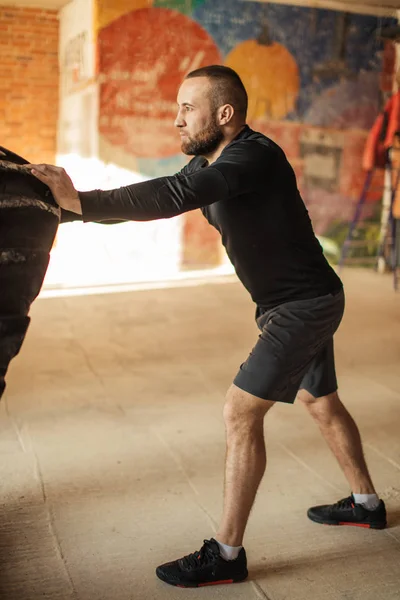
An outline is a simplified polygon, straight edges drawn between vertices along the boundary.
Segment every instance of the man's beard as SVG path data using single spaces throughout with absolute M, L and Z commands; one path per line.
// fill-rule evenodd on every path
M 196 137 L 183 139 L 181 143 L 181 149 L 184 154 L 197 156 L 202 155 L 207 155 L 212 153 L 216 150 L 223 139 L 223 135 L 222 132 L 215 122 L 214 120 L 210 125 L 201 132 L 196 135 Z

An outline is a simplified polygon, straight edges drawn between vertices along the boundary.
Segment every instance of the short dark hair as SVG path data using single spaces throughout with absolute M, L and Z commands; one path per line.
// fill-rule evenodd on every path
M 185 79 L 189 79 L 199 77 L 205 77 L 210 80 L 212 87 L 212 104 L 216 108 L 224 104 L 230 104 L 238 115 L 245 119 L 247 114 L 248 98 L 246 90 L 238 74 L 231 68 L 221 65 L 210 65 L 192 71 L 187 75 Z

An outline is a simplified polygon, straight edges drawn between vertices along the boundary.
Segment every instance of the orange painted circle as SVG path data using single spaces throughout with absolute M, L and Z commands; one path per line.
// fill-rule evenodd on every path
M 179 86 L 187 72 L 202 66 L 221 63 L 220 53 L 212 38 L 199 24 L 179 12 L 162 8 L 148 8 L 134 11 L 122 16 L 99 32 L 100 134 L 110 143 L 130 154 L 140 157 L 164 157 L 174 155 L 180 151 L 180 141 L 173 124 L 177 113 L 176 97 Z
M 298 66 L 294 58 L 284 46 L 275 42 L 268 46 L 260 44 L 255 40 L 248 40 L 237 45 L 226 57 L 225 64 L 238 72 L 247 90 L 249 99 L 248 114 L 249 120 L 264 117 L 275 119 L 282 119 L 294 109 L 300 88 L 300 79 Z

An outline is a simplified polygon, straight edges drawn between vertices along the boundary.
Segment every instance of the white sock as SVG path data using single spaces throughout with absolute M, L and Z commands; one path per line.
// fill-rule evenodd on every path
M 368 510 L 375 510 L 379 506 L 380 500 L 377 494 L 353 494 L 354 502 L 361 505 Z
M 219 546 L 220 550 L 220 554 L 223 559 L 228 561 L 231 560 L 235 560 L 238 556 L 242 546 L 235 547 L 224 544 L 216 540 Z

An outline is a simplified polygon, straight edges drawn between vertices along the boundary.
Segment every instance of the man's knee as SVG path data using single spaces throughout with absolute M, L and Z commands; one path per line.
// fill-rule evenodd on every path
M 298 392 L 297 398 L 315 420 L 321 423 L 330 420 L 334 414 L 336 414 L 343 406 L 338 395 L 337 391 L 331 393 L 327 395 L 319 397 L 315 397 L 305 390 L 303 389 Z
M 225 424 L 228 430 L 246 427 L 247 428 L 258 424 L 262 424 L 265 416 L 268 411 L 274 404 L 274 402 L 257 397 L 243 390 L 232 384 L 227 393 L 223 413 Z

